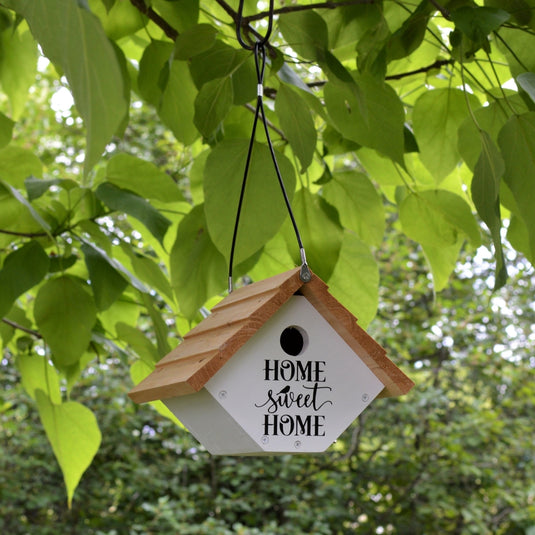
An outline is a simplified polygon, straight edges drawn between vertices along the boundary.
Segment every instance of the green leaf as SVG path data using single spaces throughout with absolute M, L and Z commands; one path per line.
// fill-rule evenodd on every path
M 247 272 L 253 280 L 261 280 L 285 271 L 294 266 L 294 262 L 289 252 L 284 238 L 280 232 L 276 236 L 266 243 L 262 250 L 262 253 L 257 263 Z
M 125 84 L 116 52 L 107 37 L 98 19 L 90 12 L 71 0 L 26 0 L 14 1 L 10 0 L 7 4 L 25 17 L 35 38 L 39 41 L 45 55 L 62 68 L 68 80 L 78 110 L 84 121 L 87 132 L 87 144 L 84 169 L 86 175 L 94 165 L 102 153 L 107 143 L 119 128 L 128 110 L 128 103 L 125 99 Z
M 485 46 L 488 42 L 488 36 L 491 32 L 495 31 L 510 18 L 510 14 L 506 11 L 497 8 L 484 6 L 461 6 L 451 12 L 451 20 L 455 23 L 455 27 L 459 30 L 478 46 Z
M 152 40 L 149 45 L 145 48 L 139 64 L 138 83 L 139 92 L 145 100 L 158 108 L 161 102 L 165 85 L 162 86 L 160 82 L 163 69 L 169 69 L 169 59 L 173 51 L 173 45 L 168 42 Z
M 125 248 L 130 257 L 134 271 L 139 278 L 147 283 L 151 287 L 166 297 L 172 302 L 173 300 L 173 292 L 169 281 L 166 276 L 162 267 L 152 259 L 132 251 L 130 247 Z
M 141 308 L 138 303 L 133 300 L 118 300 L 108 310 L 100 312 L 98 318 L 104 329 L 113 337 L 117 337 L 116 325 L 123 323 L 127 325 L 136 325 L 141 311 Z
M 82 475 L 91 463 L 100 446 L 101 440 L 101 434 L 94 414 L 86 407 L 76 402 L 68 402 L 61 404 L 53 404 L 43 392 L 37 391 L 36 396 L 39 415 L 47 436 L 63 474 L 67 492 L 69 509 L 71 507 L 73 495 Z
M 132 326 L 122 322 L 119 322 L 115 325 L 118 338 L 119 338 L 128 344 L 131 348 L 147 365 L 152 366 L 160 360 L 160 356 L 154 344 L 138 329 Z
M 106 251 L 106 250 L 85 238 L 81 238 L 83 246 L 92 248 L 96 254 L 100 255 L 113 269 L 125 276 L 132 286 L 143 293 L 149 293 L 150 289 L 146 286 L 116 259 L 110 256 Z M 110 245 L 105 237 L 106 241 L 103 245 Z
M 153 296 L 146 294 L 141 294 L 145 307 L 152 321 L 154 336 L 155 334 L 159 356 L 162 357 L 169 353 L 171 350 L 168 340 L 169 328 L 165 321 Z
M 505 169 L 504 180 L 509 187 L 518 207 L 519 214 L 524 221 L 529 231 L 529 241 L 531 251 L 535 251 L 535 178 L 533 174 L 535 167 L 535 111 L 521 115 L 511 117 L 502 129 L 498 138 L 499 145 L 505 162 Z
M 199 15 L 199 0 L 152 0 L 151 3 L 168 23 L 180 33 L 185 31 L 197 23 Z
M 312 90 L 308 86 L 295 72 L 287 63 L 284 63 L 277 73 L 280 80 L 285 83 L 291 85 L 295 86 L 297 88 L 307 92 L 312 93 Z
M 369 73 L 379 78 L 385 78 L 387 67 L 386 43 L 391 36 L 391 32 L 386 20 L 382 16 L 377 23 L 368 29 L 368 31 L 362 36 L 357 45 L 357 66 L 359 71 Z
M 233 100 L 233 88 L 230 76 L 218 79 L 212 80 L 204 84 L 201 88 L 195 100 L 195 107 L 194 124 L 204 137 L 208 138 L 214 130 L 224 119 L 232 106 Z
M 456 266 L 462 244 L 462 240 L 452 245 L 442 246 L 437 246 L 426 244 L 422 245 L 422 248 L 427 261 L 428 261 L 433 279 L 433 285 L 435 292 L 440 292 L 447 286 L 449 278 Z
M 527 71 L 531 72 L 535 72 L 535 55 L 533 51 L 535 44 L 535 35 L 530 31 L 518 31 L 515 29 L 502 26 L 500 29 L 500 35 L 506 44 L 500 47 L 508 63 L 508 71 L 515 77 Z M 532 18 L 531 24 L 533 29 L 535 20 L 531 14 Z M 533 14 L 533 6 L 531 5 L 528 10 Z
M 321 196 L 312 194 L 308 189 L 304 188 L 297 191 L 292 206 L 297 224 L 306 253 L 309 266 L 322 280 L 328 280 L 331 276 L 338 261 L 343 238 L 343 230 L 338 221 L 338 216 L 335 209 L 330 206 Z M 301 265 L 298 245 L 296 241 L 294 230 L 288 220 L 283 230 L 288 250 L 291 254 L 296 265 Z
M 271 238 L 276 234 L 288 214 L 268 147 L 255 142 L 253 149 L 241 215 L 234 261 L 236 266 L 260 249 Z M 207 159 L 204 172 L 205 215 L 210 236 L 219 251 L 228 259 L 230 255 L 231 244 L 249 142 L 248 140 L 237 139 L 219 143 L 211 152 Z M 290 200 L 295 189 L 295 173 L 292 165 L 284 155 L 278 153 L 277 158 L 282 177 Z
M 50 226 L 42 217 L 27 199 L 21 194 L 19 190 L 13 187 L 9 184 L 2 180 L 0 180 L 0 185 L 3 185 L 4 187 L 11 195 L 16 201 L 26 208 L 29 213 L 34 221 L 50 236 L 51 230 Z
M 177 185 L 169 175 L 159 169 L 153 164 L 149 162 L 127 154 L 121 153 L 111 158 L 108 162 L 106 170 L 106 177 L 107 181 L 121 188 L 129 190 L 146 199 L 154 199 L 166 203 L 170 202 L 183 201 L 184 198 Z
M 0 150 L 0 178 L 4 180 L 11 185 L 17 188 L 23 188 L 25 179 L 32 176 L 41 176 L 43 168 L 42 164 L 38 157 L 32 152 L 26 149 L 14 146 L 8 146 Z
M 477 122 L 477 126 L 471 116 L 467 116 L 461 125 L 458 131 L 458 149 L 460 154 L 469 168 L 473 171 L 481 153 L 481 138 L 479 129 L 483 130 L 489 134 L 492 140 L 496 141 L 498 137 L 499 132 L 508 119 L 508 116 L 504 110 L 506 110 L 504 101 L 493 102 L 488 106 L 482 107 L 474 111 L 474 115 Z
M 423 245 L 431 247 L 446 247 L 456 245 L 460 238 L 463 233 L 472 243 L 474 247 L 478 247 L 481 242 L 479 228 L 468 204 L 459 196 L 449 191 L 443 190 L 427 190 L 419 192 L 412 192 L 407 195 L 399 207 L 400 219 L 403 230 L 409 237 Z
M 189 173 L 189 182 L 190 192 L 194 205 L 200 204 L 204 202 L 204 193 L 203 189 L 204 177 L 204 171 L 206 160 L 210 153 L 209 149 L 202 152 L 195 157 Z
M 163 244 L 163 239 L 171 222 L 163 216 L 144 199 L 128 190 L 122 189 L 108 182 L 104 182 L 99 185 L 95 193 L 98 199 L 100 200 L 113 210 L 121 211 L 139 220 L 151 233 L 159 242 Z
M 281 84 L 277 93 L 275 104 L 275 109 L 280 122 L 280 125 L 293 150 L 300 162 L 303 171 L 307 169 L 312 161 L 316 145 L 317 136 L 315 126 L 310 112 L 310 108 L 297 92 L 289 88 L 285 85 Z
M 176 238 L 170 254 L 171 283 L 181 312 L 188 318 L 193 319 L 201 306 L 206 302 L 208 298 L 224 290 L 226 286 L 227 274 L 227 266 L 224 258 L 210 239 L 205 218 L 204 205 L 199 205 L 183 218 L 178 227 Z
M 356 233 L 359 238 L 368 244 L 378 246 L 382 243 L 385 227 L 385 217 L 382 199 L 371 182 L 365 174 L 354 171 L 332 173 L 332 179 L 323 188 L 323 195 L 327 202 L 337 208 L 342 225 Z
M 345 232 L 338 260 L 331 276 L 328 281 L 330 292 L 337 299 L 356 316 L 361 327 L 366 328 L 374 317 L 376 313 L 379 300 L 379 269 L 374 257 L 367 244 L 350 232 Z
M 108 263 L 106 259 L 97 252 L 95 248 L 82 244 L 81 248 L 84 255 L 85 262 L 88 270 L 96 306 L 98 310 L 106 310 L 115 302 L 122 293 L 128 284 L 127 280 Z
M 113 1 L 112 5 L 104 5 L 111 0 L 89 0 L 89 4 L 92 12 L 96 14 L 99 18 L 106 34 L 111 40 L 117 40 L 128 35 L 133 34 L 145 26 L 147 20 L 132 3 L 125 0 Z
M 507 233 L 507 239 L 516 250 L 522 252 L 531 263 L 532 265 L 535 264 L 535 256 L 532 252 L 530 244 L 530 237 L 528 229 L 522 218 L 512 213 Z
M 10 142 L 12 138 L 13 127 L 15 123 L 5 115 L 2 113 L 0 113 L 0 148 L 2 148 Z
M 187 145 L 191 144 L 198 136 L 193 120 L 194 112 L 193 108 L 197 91 L 190 74 L 187 64 L 181 61 L 171 61 L 171 56 L 173 52 L 173 45 L 167 42 L 153 40 L 145 49 L 140 62 L 138 80 L 139 91 L 144 99 L 155 106 L 161 119 L 173 132 L 177 140 Z
M 324 91 L 327 110 L 334 124 L 344 137 L 361 145 L 375 149 L 403 166 L 404 140 L 404 111 L 402 103 L 393 89 L 389 86 L 367 74 L 356 75 L 356 84 L 342 84 L 330 82 L 326 84 Z
M 38 290 L 34 305 L 34 315 L 39 331 L 50 348 L 55 365 L 61 367 L 76 363 L 85 351 L 90 341 L 92 329 L 96 319 L 96 310 L 94 302 L 86 289 L 86 285 L 71 276 L 62 276 L 48 281 Z
M 501 178 L 505 170 L 505 163 L 498 149 L 487 132 L 481 131 L 481 153 L 474 170 L 474 174 L 471 185 L 471 191 L 472 199 L 481 218 L 490 230 L 495 249 L 496 263 L 495 289 L 502 287 L 506 281 L 507 275 L 501 241 L 501 226 L 500 203 L 499 195 Z
M 26 392 L 32 399 L 36 400 L 36 394 L 38 390 L 44 391 L 49 399 L 56 404 L 61 404 L 61 399 L 60 384 L 58 374 L 52 365 L 48 362 L 46 358 L 38 355 L 29 355 L 19 354 L 16 359 L 17 368 L 21 376 L 22 384 Z
M 197 92 L 189 72 L 187 64 L 181 61 L 173 61 L 170 67 L 168 80 L 162 98 L 160 107 L 158 113 L 165 125 L 169 127 L 172 131 L 177 140 L 186 145 L 193 143 L 198 138 L 198 132 L 193 122 L 194 114 L 194 104 Z
M 24 180 L 24 184 L 26 189 L 27 195 L 30 202 L 35 200 L 42 196 L 51 186 L 61 184 L 63 179 L 52 179 L 46 180 L 37 178 L 30 176 Z
M 43 234 L 43 229 L 35 221 L 31 214 L 24 205 L 19 202 L 12 194 L 11 189 L 0 182 L 0 228 L 6 231 L 8 230 L 18 232 Z M 6 236 L 4 239 L 6 239 L 5 245 L 10 243 Z
M 77 262 L 78 258 L 75 254 L 71 254 L 64 256 L 54 256 L 49 258 L 49 273 L 54 273 L 62 271 L 65 271 L 71 267 Z
M 25 23 L 21 23 L 16 29 L 8 28 L 0 34 L 0 48 L 2 52 L 0 56 L 0 80 L 4 93 L 8 96 L 11 106 L 12 116 L 16 121 L 23 113 L 29 89 L 35 81 L 37 69 L 37 45 L 28 29 Z
M 319 51 L 327 49 L 328 43 L 328 33 L 327 26 L 322 17 L 315 12 L 310 10 L 283 14 L 279 18 L 279 28 L 284 38 L 290 47 L 298 53 L 302 58 L 313 60 L 317 59 Z
M 458 129 L 468 114 L 467 101 L 473 110 L 481 105 L 475 96 L 457 89 L 444 88 L 426 91 L 416 101 L 413 112 L 413 123 L 414 133 L 419 147 L 421 160 L 435 178 L 438 183 L 454 170 L 460 159 L 457 143 Z
M 409 178 L 402 168 L 390 159 L 383 156 L 371 149 L 363 147 L 359 149 L 357 153 L 359 161 L 363 166 L 370 177 L 382 187 L 404 185 L 403 178 Z
M 526 72 L 518 75 L 516 78 L 518 84 L 529 96 L 534 103 L 535 101 L 535 73 L 531 72 Z
M 191 75 L 196 86 L 200 88 L 209 81 L 230 76 L 238 70 L 251 56 L 250 52 L 239 48 L 234 48 L 218 40 L 212 48 L 192 58 L 190 64 L 190 69 Z
M 246 50 L 233 48 L 221 42 L 217 41 L 209 50 L 193 57 L 190 62 L 190 72 L 196 86 L 200 88 L 205 84 L 213 80 L 230 77 L 232 81 L 233 101 L 235 105 L 245 104 L 256 96 L 257 80 L 252 54 Z
M 189 28 L 179 35 L 175 42 L 175 58 L 181 60 L 186 60 L 192 57 L 208 50 L 216 43 L 217 29 L 208 24 L 200 24 Z
M 356 5 L 339 6 L 335 9 L 322 11 L 321 15 L 328 25 L 329 45 L 331 49 L 335 49 L 350 45 L 354 45 L 369 29 L 374 27 L 381 22 L 382 14 L 382 8 L 376 4 L 360 4 Z M 354 50 L 354 46 L 352 46 L 352 53 Z
M 10 254 L 5 258 L 3 266 L 0 272 L 0 318 L 4 316 L 10 309 L 14 301 L 21 295 L 35 286 L 44 278 L 48 271 L 49 263 L 49 258 L 39 243 L 35 241 L 31 241 Z
M 15 305 L 11 309 L 3 318 L 10 320 L 16 324 L 31 329 L 33 326 L 33 322 L 27 318 L 24 310 Z M 0 334 L 4 347 L 11 341 L 16 333 L 20 332 L 10 325 L 1 320 L 0 325 Z
M 401 27 L 392 34 L 386 45 L 387 61 L 397 60 L 408 56 L 416 50 L 421 45 L 426 33 L 430 16 L 435 9 L 433 5 L 428 1 L 424 0 L 418 6 L 403 23 Z
M 154 366 L 148 366 L 143 360 L 138 360 L 131 365 L 130 370 L 130 376 L 135 386 L 148 376 L 154 370 Z M 183 425 L 166 406 L 162 401 L 158 400 L 149 403 L 159 414 L 170 420 L 180 427 L 185 429 Z

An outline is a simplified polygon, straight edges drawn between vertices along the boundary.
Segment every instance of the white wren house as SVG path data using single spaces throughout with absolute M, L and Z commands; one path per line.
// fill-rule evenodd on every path
M 302 281 L 297 268 L 268 279 L 237 289 L 215 306 L 211 314 L 186 335 L 182 343 L 157 364 L 155 371 L 128 393 L 132 400 L 140 403 L 160 399 L 211 453 L 233 455 L 318 452 L 326 450 L 350 424 L 376 397 L 397 396 L 407 393 L 414 383 L 387 358 L 384 349 L 359 326 L 355 317 L 328 293 L 327 286 L 315 274 L 307 284 Z

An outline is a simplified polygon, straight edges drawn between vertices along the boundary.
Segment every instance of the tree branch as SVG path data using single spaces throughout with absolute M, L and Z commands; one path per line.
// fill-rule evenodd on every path
M 39 339 L 43 338 L 41 334 L 40 333 L 36 331 L 23 326 L 13 321 L 6 318 L 2 318 L 2 322 L 6 324 L 15 329 L 20 330 L 35 337 Z
M 176 29 L 172 27 L 169 23 L 150 7 L 145 4 L 144 0 L 130 0 L 131 4 L 139 10 L 143 14 L 153 21 L 156 25 L 160 27 L 169 38 L 174 41 L 176 40 L 179 34 Z
M 438 0 L 429 0 L 432 5 L 439 11 L 446 20 L 451 20 L 451 18 L 449 10 L 442 6 L 436 1 Z
M 334 9 L 338 7 L 356 5 L 375 4 L 377 0 L 342 0 L 340 1 L 327 1 L 314 4 L 285 6 L 274 10 L 273 13 L 275 15 L 287 13 L 296 12 L 314 9 Z M 244 17 L 243 20 L 246 23 L 262 19 L 268 16 L 269 12 L 268 11 Z
M 455 60 L 449 59 L 450 60 L 443 59 L 445 60 L 438 60 L 431 64 L 427 66 L 411 71 L 390 75 L 385 77 L 385 80 L 398 80 L 410 76 L 422 73 L 425 73 L 434 69 L 438 69 L 446 65 L 453 64 Z M 325 80 L 321 80 L 313 82 L 307 83 L 308 88 L 322 87 L 328 82 Z M 271 92 L 270 97 L 275 98 L 276 92 L 274 89 L 270 89 Z
M 237 21 L 237 12 L 224 0 L 216 0 L 219 6 L 223 8 L 223 9 L 231 18 L 236 25 Z
M 6 229 L 0 229 L 0 234 L 3 234 L 15 236 L 31 238 L 40 237 L 44 237 L 48 236 L 48 234 L 44 232 L 27 233 L 14 231 L 4 230 Z
M 438 69 L 445 65 L 451 64 L 455 61 L 451 59 L 447 60 L 446 59 L 442 60 L 438 60 L 431 64 L 425 67 L 411 71 L 406 72 L 392 75 L 385 77 L 385 80 L 396 80 L 401 79 L 405 77 L 427 72 L 434 69 Z
M 270 121 L 266 118 L 266 122 L 269 128 L 270 128 L 280 136 L 283 140 L 287 142 L 287 140 L 283 132 L 279 129 Z M 245 107 L 254 114 L 256 110 L 255 111 L 255 107 L 248 103 L 244 105 L 246 106 Z

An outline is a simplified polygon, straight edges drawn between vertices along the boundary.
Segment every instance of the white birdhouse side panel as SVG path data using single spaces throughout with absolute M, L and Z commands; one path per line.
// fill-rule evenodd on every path
M 318 452 L 325 451 L 385 387 L 333 328 L 303 296 L 294 295 L 234 355 L 227 364 L 206 383 L 205 388 L 221 406 L 245 431 L 263 452 L 281 453 Z

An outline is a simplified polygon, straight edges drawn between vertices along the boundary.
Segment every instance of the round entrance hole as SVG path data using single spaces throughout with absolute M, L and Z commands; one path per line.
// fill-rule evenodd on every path
M 300 354 L 306 346 L 307 338 L 305 331 L 299 327 L 295 326 L 289 326 L 282 331 L 280 338 L 280 343 L 281 347 L 285 353 L 292 356 L 296 356 Z

